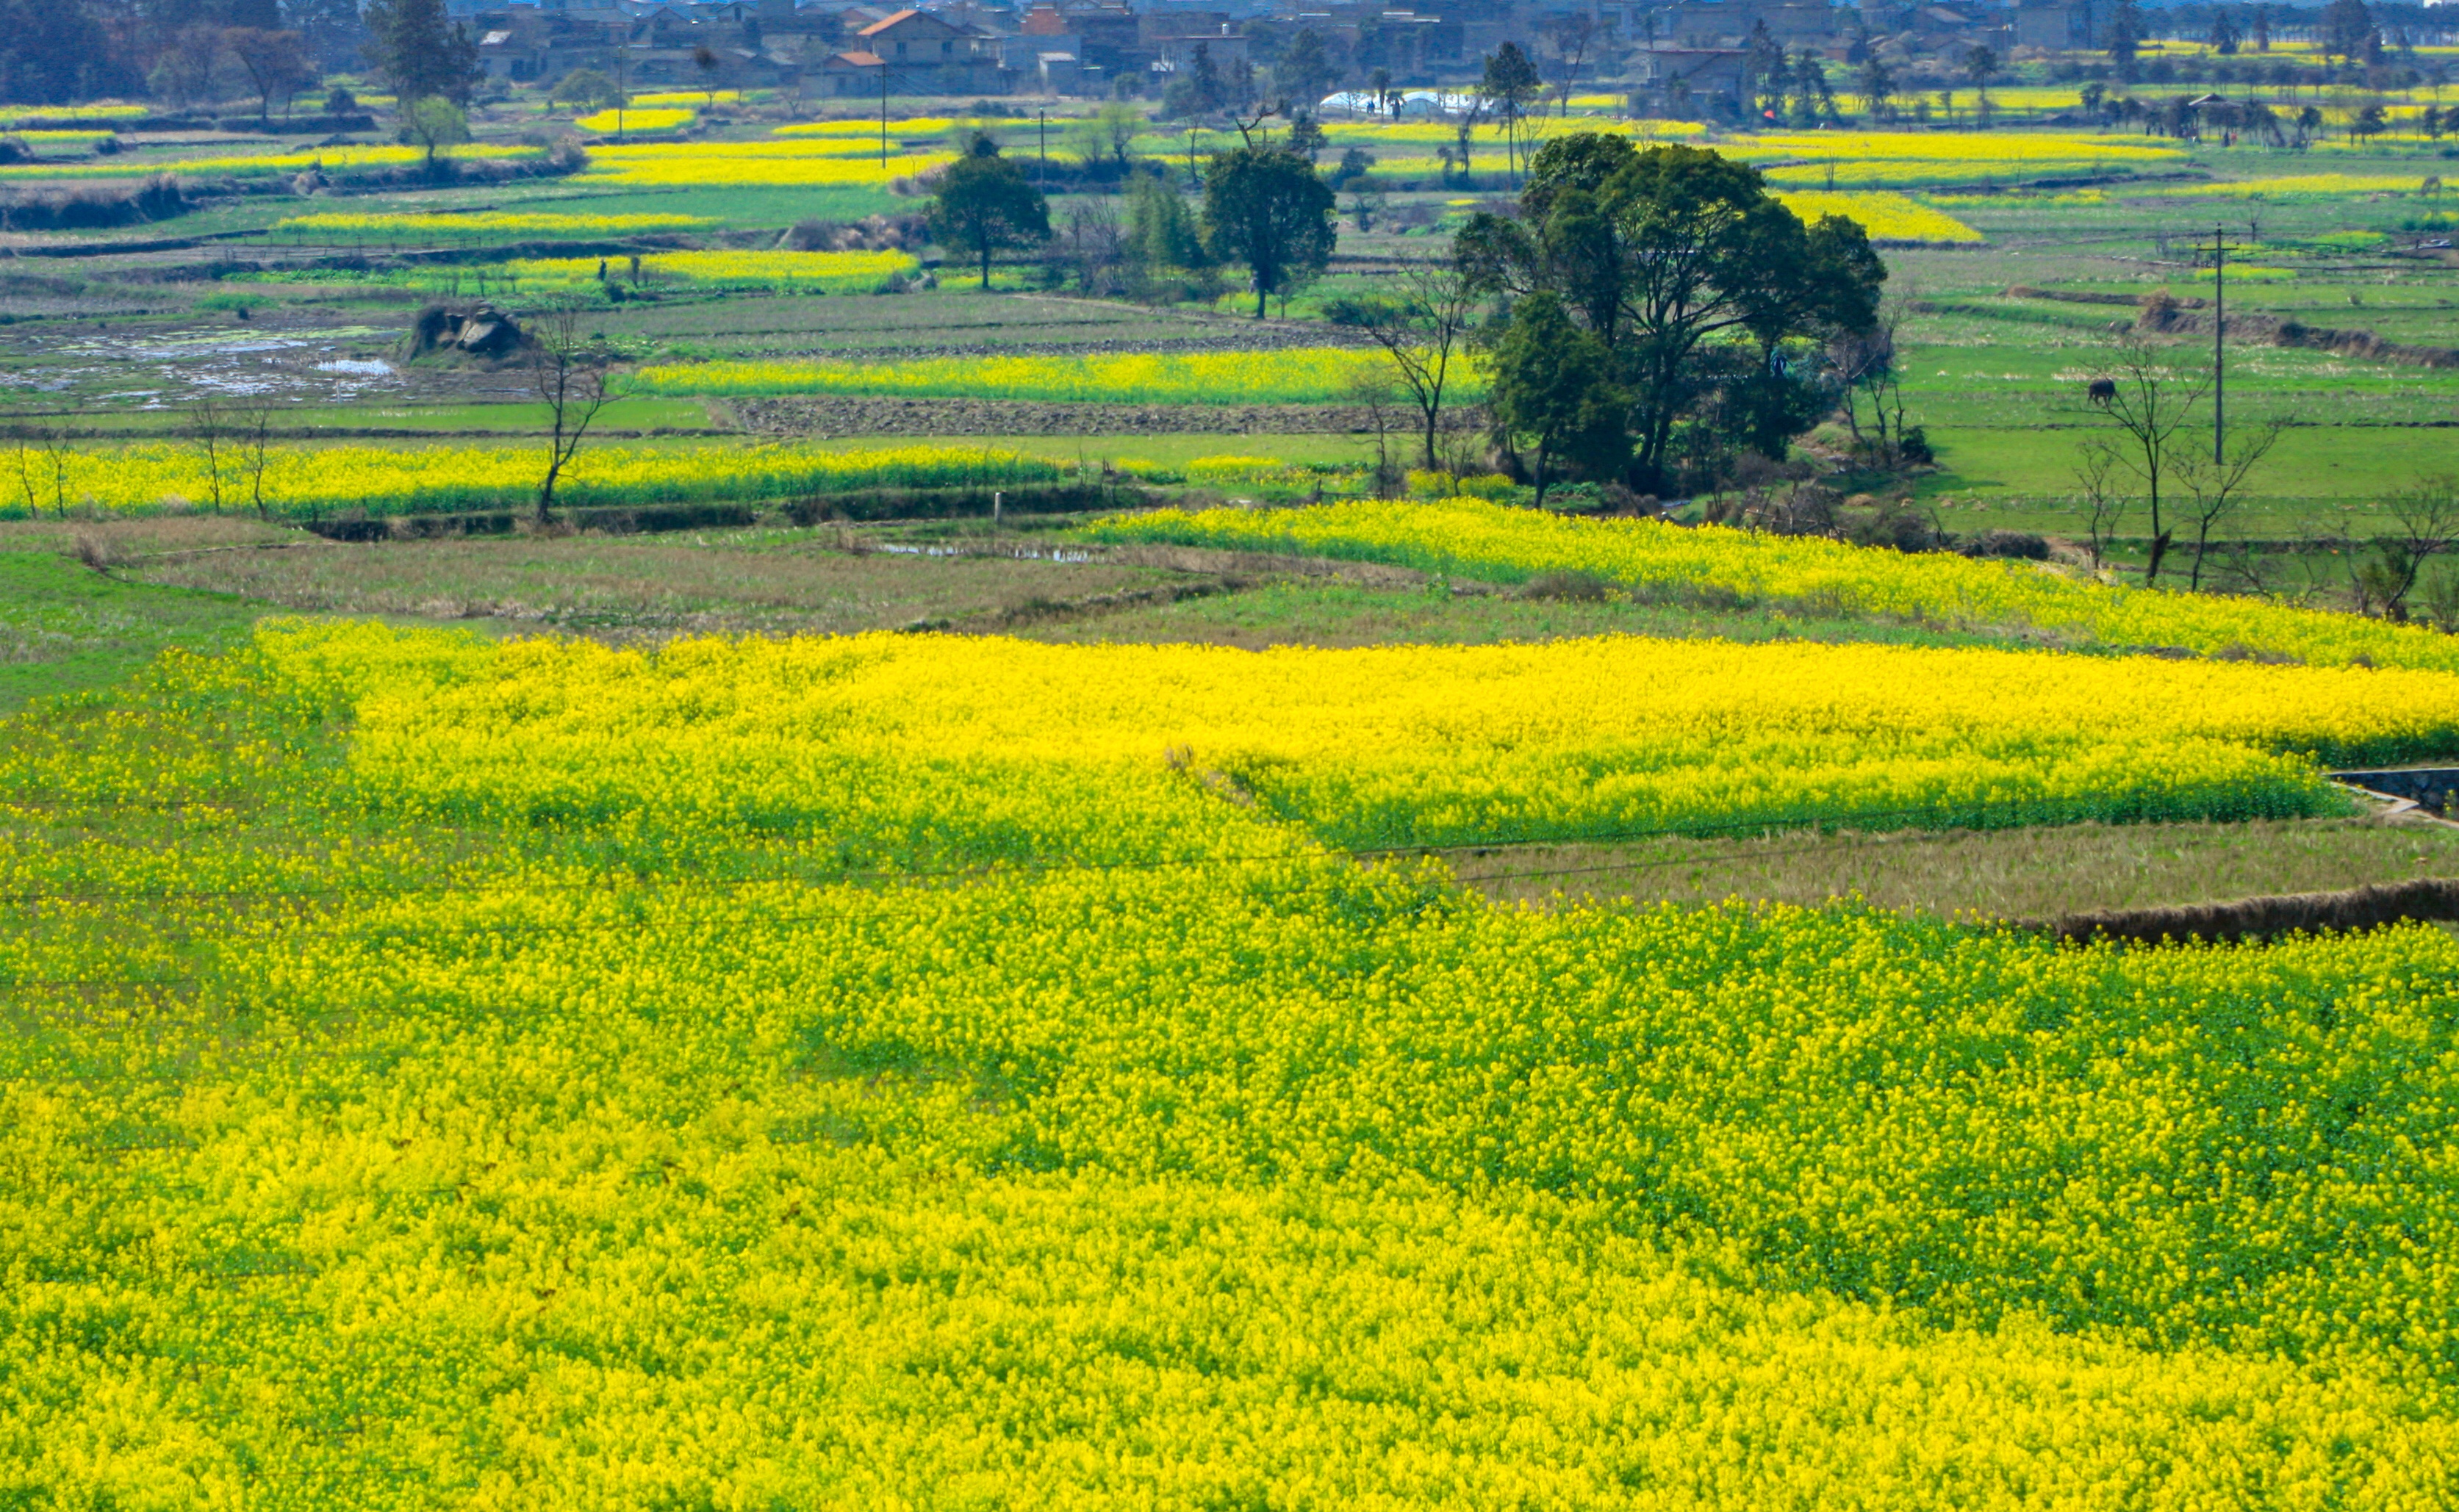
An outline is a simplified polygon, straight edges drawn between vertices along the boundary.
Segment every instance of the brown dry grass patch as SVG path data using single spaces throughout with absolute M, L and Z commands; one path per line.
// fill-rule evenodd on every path
M 712 633 L 841 634 L 935 623 L 961 628 L 1160 587 L 1182 578 L 1166 569 L 1106 561 L 1059 562 L 1001 556 L 926 556 L 847 550 L 828 532 L 785 537 L 750 533 L 736 536 L 531 536 L 418 540 L 162 557 L 131 570 L 146 582 L 207 589 L 297 611 L 497 621 L 623 636 Z
M 2007 830 L 1822 835 L 1797 830 L 1745 839 L 1657 841 L 1629 846 L 1540 846 L 1503 849 L 1453 858 L 1455 874 L 1494 899 L 1551 905 L 1567 900 L 1702 905 L 1730 899 L 1810 906 L 1857 895 L 1879 908 L 1941 915 L 2041 920 L 2094 911 L 2182 906 L 2283 893 L 2314 892 L 2459 873 L 2459 829 L 2385 824 L 2367 819 L 2249 823 L 2069 827 Z

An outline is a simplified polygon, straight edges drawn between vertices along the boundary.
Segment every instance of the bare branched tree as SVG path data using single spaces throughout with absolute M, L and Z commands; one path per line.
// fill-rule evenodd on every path
M 1389 372 L 1380 369 L 1361 368 L 1351 373 L 1344 386 L 1346 398 L 1366 410 L 1376 437 L 1377 454 L 1373 487 L 1377 497 L 1391 497 L 1402 476 L 1391 456 L 1390 435 L 1394 406 L 1398 396 L 1398 386 Z
M 2260 543 L 2238 539 L 2215 545 L 2209 575 L 2217 592 L 2268 599 L 2283 598 L 2281 586 L 2287 565 L 2281 553 L 2265 550 Z
M 2194 560 L 2190 576 L 2190 590 L 2200 591 L 2214 531 L 2241 506 L 2248 479 L 2293 421 L 2282 415 L 2260 427 L 2239 432 L 2221 459 L 2214 462 L 2197 447 L 2183 449 L 2174 462 L 2175 475 L 2189 494 L 2188 514 L 2194 532 Z
M 191 430 L 204 460 L 207 502 L 217 515 L 222 512 L 224 464 L 231 420 L 217 393 L 205 392 L 190 404 L 187 414 Z
M 2425 609 L 2425 618 L 2446 634 L 2459 633 L 2459 573 L 2445 572 L 2427 579 L 2420 596 Z
M 1589 12 L 1549 15 L 1539 22 L 1539 30 L 1553 49 L 1558 71 L 1559 116 L 1567 118 L 1569 101 L 1590 50 L 1598 38 L 1597 18 Z
M 269 461 L 269 444 L 273 423 L 273 412 L 270 406 L 261 402 L 239 410 L 234 428 L 235 445 L 241 476 L 247 488 L 250 499 L 260 518 L 269 518 L 269 509 L 264 494 L 264 476 Z
M 540 312 L 532 323 L 531 367 L 534 389 L 550 411 L 547 464 L 536 497 L 536 519 L 542 524 L 551 520 L 557 483 L 579 449 L 592 423 L 611 397 L 610 367 L 612 355 L 599 337 L 582 333 L 583 311 L 575 305 L 558 305 Z
M 2400 621 L 2408 619 L 2406 601 L 2427 562 L 2459 544 L 2459 474 L 2445 474 L 2426 478 L 2385 501 L 2393 529 L 2375 537 L 2375 559 L 2358 564 L 2353 573 L 2358 610 Z
M 270 100 L 278 95 L 284 98 L 286 111 L 290 97 L 313 84 L 317 76 L 299 32 L 233 27 L 223 31 L 223 45 L 243 68 L 260 98 L 260 123 L 269 119 Z
M 30 518 L 40 519 L 39 500 L 36 492 L 34 460 L 38 454 L 38 449 L 30 449 L 29 438 L 25 430 L 20 429 L 13 437 L 14 452 L 18 475 L 28 510 Z
M 1826 359 L 1839 383 L 1842 406 L 1858 449 L 1867 449 L 1884 465 L 1892 467 L 1902 462 L 1904 422 L 1898 338 L 1914 293 L 1906 287 L 1889 290 L 1879 304 L 1876 320 L 1867 330 L 1838 335 L 1828 346 Z M 1865 437 L 1861 424 L 1865 403 L 1874 435 Z
M 68 518 L 66 507 L 66 478 L 70 458 L 74 453 L 65 429 L 55 425 L 45 428 L 39 434 L 38 442 L 47 466 L 57 518 Z
M 2079 513 L 2084 516 L 2091 565 L 2096 574 L 2103 569 L 2110 542 L 2123 520 L 2128 501 L 2115 480 L 2120 465 L 2114 450 L 2106 442 L 2095 438 L 2086 442 L 2075 465 Z
M 1451 262 L 1413 264 L 1398 276 L 1396 296 L 1371 304 L 1365 330 L 1389 357 L 1396 376 L 1414 400 L 1422 417 L 1423 466 L 1438 468 L 1437 444 L 1447 386 L 1464 353 L 1477 304 L 1474 281 Z
M 2147 495 L 2152 537 L 2145 576 L 2146 585 L 2154 585 L 2175 534 L 2164 520 L 2163 486 L 2172 473 L 2173 440 L 2212 386 L 2209 371 L 2177 369 L 2167 361 L 2163 350 L 2139 332 L 2128 332 L 2090 384 L 2087 397 L 2091 408 L 2107 417 L 2125 438 L 2112 450 L 2142 485 Z

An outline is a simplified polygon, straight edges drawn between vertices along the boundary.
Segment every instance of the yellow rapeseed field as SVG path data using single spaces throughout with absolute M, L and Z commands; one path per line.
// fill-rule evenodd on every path
M 1783 190 L 1775 196 L 1806 222 L 1833 214 L 1859 222 L 1874 241 L 1884 242 L 1945 243 L 1978 243 L 1984 240 L 1979 232 L 1949 215 L 1897 194 L 1882 192 L 1830 193 L 1821 191 Z
M 775 128 L 772 135 L 788 137 L 867 137 L 875 144 L 883 126 L 876 117 L 790 123 Z M 940 136 L 955 128 L 956 121 L 945 117 L 893 118 L 886 123 L 886 131 L 892 138 Z
M 337 174 L 360 169 L 400 167 L 426 160 L 425 148 L 372 145 L 321 148 L 305 153 L 203 156 L 178 158 L 132 158 L 82 159 L 72 163 L 54 162 L 0 166 L 0 181 L 65 178 L 149 177 L 158 174 L 235 177 L 298 173 L 310 168 Z M 515 144 L 475 143 L 444 149 L 441 156 L 458 158 L 517 159 L 537 157 L 543 149 Z
M 620 235 L 654 231 L 704 229 L 718 223 L 708 218 L 679 214 L 594 215 L 548 212 L 494 211 L 426 214 L 326 212 L 284 218 L 269 227 L 272 232 L 304 235 L 318 233 L 368 237 L 446 238 L 509 235 L 580 236 Z
M 1183 471 L 1187 482 L 1205 485 L 1272 485 L 1285 488 L 1319 481 L 1319 474 L 1275 458 L 1259 456 L 1224 454 L 1191 459 Z
M 721 90 L 710 92 L 692 90 L 644 93 L 632 94 L 629 102 L 632 106 L 648 107 L 698 107 L 706 102 L 721 104 L 741 104 L 746 98 L 741 90 Z
M 1356 866 L 1318 846 L 1356 813 L 1326 777 L 1374 778 L 1419 829 L 1463 813 L 1460 778 L 1520 764 L 1500 797 L 1539 804 L 1546 766 L 1643 774 L 1665 752 L 1747 770 L 1755 720 L 1892 782 L 2027 730 L 2089 766 L 2140 740 L 2379 732 L 2448 677 L 1975 653 L 1620 640 L 1527 647 L 1250 654 L 1187 647 L 1064 648 L 956 638 L 683 641 L 655 652 L 348 626 L 270 626 L 230 659 L 176 658 L 111 698 L 36 711 L 0 741 L 0 1487 L 28 1503 L 303 1507 L 927 1504 L 961 1491 L 981 1504 L 1648 1508 L 2430 1508 L 2459 1472 L 2459 1197 L 2449 1162 L 2459 946 L 2429 929 L 2238 949 L 2116 950 L 1860 910 L 1492 908 L 1419 865 Z
M 412 162 L 426 162 L 426 148 L 317 148 L 314 153 L 256 153 L 210 158 L 96 158 L 71 162 L 23 162 L 0 168 L 0 183 L 15 179 L 113 179 L 158 175 L 212 175 L 239 177 L 307 170 L 349 172 L 367 167 L 408 167 Z M 444 148 L 445 158 L 536 158 L 542 150 L 494 142 L 474 142 L 462 148 Z
M 2156 138 L 2030 132 L 1938 132 L 1905 133 L 1809 132 L 1735 136 L 1716 144 L 1721 153 L 1766 164 L 1770 180 L 1783 185 L 1863 187 L 2032 176 L 2072 168 L 2153 170 L 2183 160 L 2184 150 Z
M 915 273 L 919 263 L 912 254 L 896 251 L 798 252 L 792 251 L 686 250 L 644 254 L 641 260 L 641 277 L 650 282 L 676 281 L 703 284 L 869 292 L 892 275 Z M 573 286 L 597 282 L 599 268 L 608 267 L 610 278 L 630 279 L 630 264 L 626 259 L 579 258 L 514 260 L 489 266 L 491 275 L 535 284 Z
M 654 503 L 671 499 L 774 498 L 798 493 L 868 486 L 931 486 L 999 481 L 1053 481 L 1073 471 L 1075 464 L 990 447 L 919 445 L 866 451 L 841 451 L 799 443 L 726 449 L 588 448 L 573 461 L 559 494 L 571 505 Z M 265 509 L 276 516 L 299 520 L 360 508 L 376 514 L 515 507 L 535 493 L 542 467 L 539 450 L 526 446 L 417 447 L 335 446 L 269 448 L 261 484 Z M 56 485 L 48 459 L 30 455 L 22 471 L 13 453 L 0 453 L 0 518 L 47 515 L 86 505 L 132 514 L 211 508 L 217 486 L 199 448 L 139 443 L 107 452 L 69 452 Z M 254 511 L 259 480 L 240 456 L 225 450 L 219 464 L 221 507 L 231 514 Z
M 1080 773 L 1082 791 L 1138 792 L 1177 766 L 1226 776 L 1251 811 L 1351 850 L 1831 821 L 1892 828 L 2339 811 L 2313 761 L 2388 762 L 2459 738 L 2459 680 L 2444 675 L 1894 647 L 1607 639 L 1539 646 L 1248 652 L 1187 647 L 1051 647 L 968 640 L 921 648 L 893 637 L 694 653 L 706 669 L 697 706 L 737 711 L 721 724 L 679 733 L 625 711 L 633 699 L 663 700 L 668 682 L 610 660 L 585 675 L 560 655 L 470 703 L 451 694 L 428 704 L 408 745 L 367 715 L 356 758 L 364 774 L 405 802 L 423 792 L 451 811 L 566 802 L 593 749 L 612 770 L 586 778 L 593 803 L 629 807 L 689 779 L 710 741 L 762 740 L 771 781 L 815 792 L 850 773 L 972 748 Z M 522 761 L 505 766 L 505 707 L 533 722 L 579 699 L 593 711 L 521 734 Z M 1105 854 L 1146 827 L 1122 809 Z M 944 837 L 962 834 L 961 803 L 936 822 Z
M 953 160 L 953 154 L 898 152 L 882 163 L 875 144 L 850 138 L 819 137 L 786 141 L 664 143 L 631 144 L 593 147 L 587 175 L 592 180 L 648 186 L 774 185 L 781 186 L 886 185 L 894 178 L 915 177 Z
M 620 110 L 611 107 L 575 119 L 574 125 L 585 132 L 605 135 L 635 132 L 653 134 L 679 130 L 690 124 L 697 116 L 697 110 L 678 107 L 640 108 L 636 106 Z
M 1354 374 L 1382 363 L 1380 354 L 1351 348 L 1319 347 L 1260 351 L 1067 356 L 980 356 L 876 363 L 838 359 L 722 361 L 644 367 L 632 378 L 636 391 L 650 393 L 738 394 L 813 392 L 913 394 L 1140 403 L 1322 403 L 1340 398 Z
M 1463 497 L 1433 505 L 1363 501 L 1288 511 L 1158 512 L 1087 526 L 1095 539 L 1165 539 L 1272 549 L 1294 546 L 1314 554 L 1366 558 L 1507 581 L 1561 570 L 1594 572 L 1642 596 L 1725 596 L 1803 612 L 1878 615 L 1937 624 L 2028 625 L 2084 642 L 2187 648 L 2199 652 L 2263 651 L 2327 665 L 2357 661 L 2459 673 L 2459 640 L 2417 627 L 2229 597 L 2164 593 L 2082 581 L 2044 566 L 1865 549 L 1817 538 L 1762 536 L 1713 526 L 1691 529 L 1651 521 L 1580 521 Z
M 2257 198 L 2333 198 L 2361 195 L 2418 195 L 2424 188 L 2424 175 L 2392 176 L 2380 174 L 2329 173 L 2274 176 L 2183 186 L 2163 191 L 2178 195 Z
M 41 104 L 0 107 L 0 127 L 30 119 L 67 119 L 110 121 L 138 118 L 153 113 L 154 107 L 141 103 L 95 102 L 84 104 Z

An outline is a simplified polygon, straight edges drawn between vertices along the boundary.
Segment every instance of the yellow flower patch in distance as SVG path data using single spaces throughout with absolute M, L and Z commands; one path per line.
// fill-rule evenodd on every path
M 1380 121 L 1372 119 L 1353 120 L 1336 115 L 1320 122 L 1330 142 L 1335 146 L 1429 146 L 1456 144 L 1459 135 L 1455 124 L 1439 120 Z M 1705 135 L 1710 128 L 1699 122 L 1656 119 L 1618 120 L 1581 119 L 1569 125 L 1567 131 L 1617 133 L 1642 138 L 1691 138 Z M 1214 144 L 1235 145 L 1235 133 L 1206 132 L 1198 135 L 1199 151 L 1208 150 Z M 1475 133 L 1476 145 L 1482 150 L 1491 139 L 1500 151 L 1500 136 L 1493 122 L 1482 122 Z M 1152 136 L 1155 153 L 1164 151 L 1172 138 L 1165 132 Z M 1561 122 L 1547 121 L 1545 129 L 1561 135 L 1566 129 Z M 1174 138 L 1183 153 L 1187 135 L 1182 129 Z
M 427 151 L 420 147 L 376 145 L 319 148 L 298 153 L 168 158 L 156 157 L 82 159 L 73 163 L 39 163 L 0 166 L 0 179 L 117 177 L 148 177 L 157 175 L 249 177 L 281 173 L 295 174 L 313 167 L 332 174 L 367 168 L 399 167 L 426 160 Z M 542 148 L 516 144 L 473 143 L 443 149 L 439 156 L 462 159 L 522 159 L 540 156 Z
M 893 179 L 925 174 L 953 160 L 953 154 L 898 152 L 882 163 L 875 144 L 846 138 L 822 137 L 785 141 L 630 144 L 593 148 L 587 176 L 594 180 L 662 186 L 739 184 L 788 186 L 885 185 Z
M 881 121 L 874 117 L 869 119 L 851 118 L 792 123 L 776 127 L 771 135 L 788 137 L 859 137 L 868 135 L 875 144 L 882 129 Z M 892 118 L 886 124 L 886 132 L 891 137 L 941 136 L 955 128 L 956 121 L 946 117 Z
M 15 105 L 0 107 L 0 128 L 18 121 L 37 119 L 66 119 L 109 121 L 140 118 L 154 113 L 152 106 L 139 103 L 98 102 L 87 104 Z
M 633 108 L 620 110 L 609 108 L 575 119 L 574 125 L 592 134 L 614 134 L 620 131 L 653 133 L 679 130 L 692 122 L 698 112 L 688 108 Z
M 2162 189 L 2164 195 L 2243 198 L 2325 199 L 2364 195 L 2418 195 L 2422 191 L 2423 176 L 2330 173 L 2263 177 Z
M 935 395 L 1104 402 L 1209 404 L 1329 402 L 1341 396 L 1353 376 L 1382 362 L 1380 355 L 1353 348 L 1322 347 L 1265 351 L 1063 356 L 974 356 L 877 363 L 837 359 L 725 361 L 645 367 L 630 380 L 643 393 L 726 394 L 821 392 Z
M 2184 158 L 2184 151 L 2158 138 L 2136 136 L 1994 132 L 1856 133 L 1852 132 L 1768 133 L 1728 137 L 1717 149 L 1730 155 L 1764 158 L 1830 159 L 1876 162 L 1911 160 L 1965 162 L 1982 166 L 2089 160 L 2145 165 L 2164 164 Z
M 1985 240 L 1978 231 L 1940 210 L 1920 203 L 1902 195 L 1883 192 L 1835 193 L 1802 190 L 1782 190 L 1774 196 L 1808 224 L 1831 214 L 1858 221 L 1874 241 L 1885 242 L 1939 243 L 1978 243 Z
M 1643 593 L 1709 590 L 1780 608 L 1809 606 L 1937 622 L 2021 625 L 2112 645 L 2181 646 L 2211 655 L 2235 648 L 2278 653 L 2319 664 L 2346 663 L 2362 657 L 2382 664 L 2459 672 L 2459 640 L 2416 627 L 2227 597 L 2163 593 L 2087 582 L 2043 567 L 1935 555 L 1912 556 L 1816 539 L 1760 536 L 1713 526 L 1689 529 L 1660 522 L 1582 520 L 1463 498 L 1434 505 L 1361 502 L 1276 511 L 1159 512 L 1085 526 L 1092 539 L 1156 539 L 1357 557 L 1465 576 L 1515 580 L 1552 571 L 1589 571 Z
M 1922 194 L 1919 201 L 1940 208 L 1982 207 L 2002 209 L 2062 206 L 2097 207 L 2112 203 L 2107 191 L 2095 188 L 2063 192 L 2034 192 L 1975 193 L 1933 192 Z
M 677 214 L 592 215 L 544 212 L 463 212 L 422 214 L 326 212 L 286 218 L 274 223 L 272 231 L 352 233 L 414 237 L 424 234 L 443 236 L 506 234 L 578 235 L 620 235 L 639 232 L 703 229 L 719 223 L 709 218 Z
M 716 158 L 790 160 L 820 158 L 859 158 L 868 153 L 875 163 L 878 153 L 877 139 L 819 138 L 778 140 L 606 144 L 591 148 L 592 163 L 629 164 L 659 162 L 693 162 Z
M 1191 459 L 1184 470 L 1186 481 L 1195 484 L 1219 484 L 1292 483 L 1303 481 L 1313 475 L 1306 471 L 1276 458 L 1237 455 L 1218 455 Z
M 2183 160 L 2184 151 L 2151 138 L 2026 132 L 1970 132 L 1875 133 L 1821 132 L 1734 136 L 1717 144 L 1717 151 L 1747 160 L 1767 163 L 1770 180 L 1783 185 L 1826 187 L 1830 182 L 1858 187 L 2027 176 L 2073 168 L 2149 170 Z
M 912 254 L 899 251 L 799 252 L 795 251 L 687 250 L 646 253 L 641 259 L 643 277 L 652 280 L 670 279 L 698 284 L 805 288 L 833 291 L 871 291 L 892 275 L 915 272 L 919 263 Z M 573 259 L 515 260 L 495 265 L 494 271 L 525 281 L 570 285 L 595 282 L 605 259 L 588 257 Z M 629 262 L 616 259 L 609 271 L 629 279 Z
M 676 499 L 771 499 L 797 494 L 872 486 L 922 487 L 1058 480 L 1074 472 L 1076 463 L 993 447 L 919 445 L 861 451 L 786 443 L 735 449 L 589 448 L 574 460 L 558 494 L 575 507 L 662 502 Z M 356 506 L 377 514 L 512 507 L 536 494 L 537 455 L 528 447 L 417 447 L 334 446 L 271 448 L 263 482 L 267 507 L 280 517 L 304 519 Z M 193 508 L 213 494 L 212 481 L 194 447 L 138 443 L 105 452 L 73 451 L 63 460 L 66 494 L 115 512 L 140 514 Z M 0 494 L 0 517 L 28 517 L 30 504 L 20 487 Z M 225 459 L 221 486 L 228 497 L 242 486 L 234 462 Z M 37 512 L 50 509 L 53 496 L 45 480 L 32 500 Z

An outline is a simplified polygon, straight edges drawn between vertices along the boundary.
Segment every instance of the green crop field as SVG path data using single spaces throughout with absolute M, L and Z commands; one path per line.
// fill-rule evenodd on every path
M 404 57 L 307 92 L 217 99 L 293 44 L 256 30 L 95 25 L 57 79 L 40 28 L 11 58 L 0 275 L 0 1508 L 2438 1508 L 2459 1483 L 2459 55 L 2438 11 L 2147 12 L 2133 56 L 2002 48 L 1944 11 L 1755 57 L 1747 101 L 1656 83 L 1631 44 L 1551 26 L 1454 67 L 1392 52 L 1392 26 L 1336 37 L 1313 17 L 1255 18 L 1244 62 L 1126 69 L 1102 98 L 977 68 L 825 95 L 809 10 L 640 23 L 656 45 L 425 99 Z M 471 19 L 490 50 L 583 23 L 521 11 Z M 292 60 L 308 74 L 346 52 L 320 11 Z

